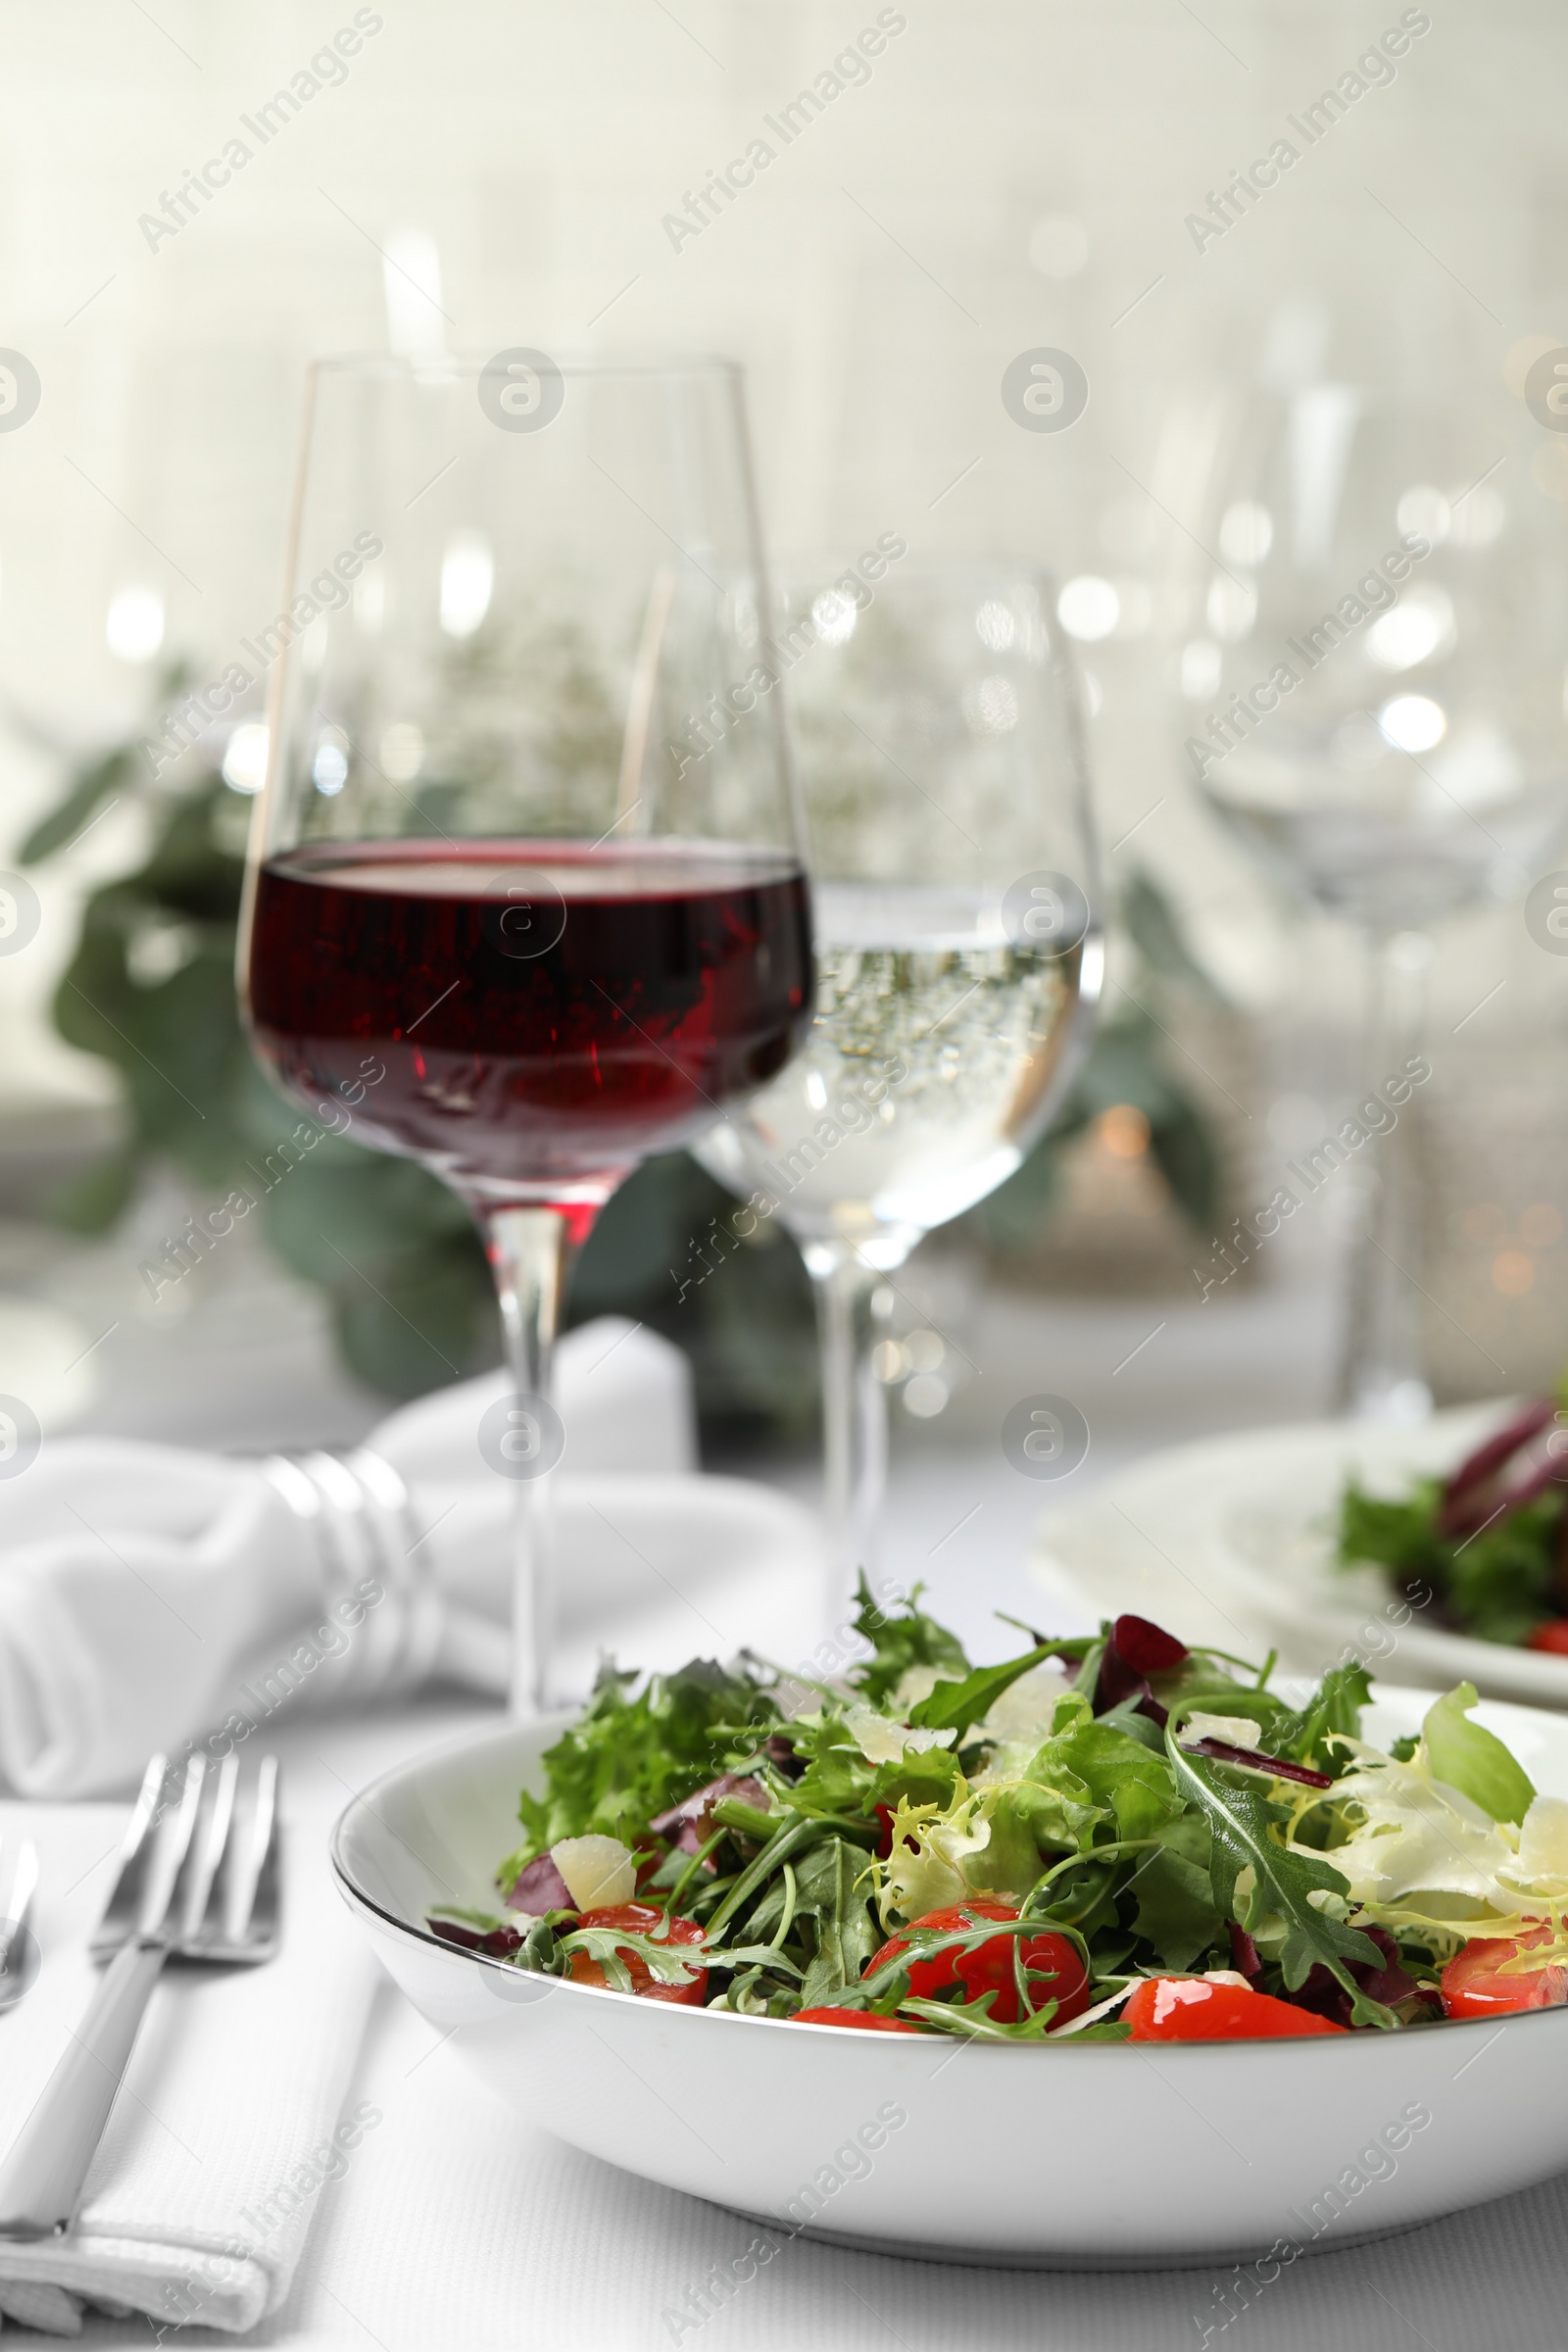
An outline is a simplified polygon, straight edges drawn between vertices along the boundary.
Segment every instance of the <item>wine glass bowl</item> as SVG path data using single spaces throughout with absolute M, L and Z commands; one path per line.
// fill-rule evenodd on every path
M 779 1215 L 806 1244 L 848 1244 L 866 1264 L 892 1270 L 926 1232 L 959 1214 L 1013 1173 L 1059 1100 L 1099 993 L 1101 946 L 1085 895 L 1093 860 L 1074 681 L 1038 577 L 979 562 L 906 560 L 860 607 L 822 564 L 785 573 L 778 593 L 785 630 L 809 621 L 813 638 L 791 675 L 792 712 L 813 839 L 817 1004 L 807 1046 L 777 1083 L 705 1139 L 702 1156 L 730 1183 L 781 1177 Z
M 347 1102 L 360 1140 L 429 1166 L 464 1198 L 479 1222 L 496 1275 L 520 1441 L 491 1464 L 518 1482 L 514 1698 L 535 1708 L 549 1697 L 554 1607 L 549 1517 L 550 1355 L 569 1255 L 621 1177 L 646 1154 L 679 1146 L 780 1071 L 810 1020 L 812 945 L 796 795 L 778 696 L 754 691 L 741 717 L 734 697 L 767 637 L 770 618 L 739 371 L 724 361 L 647 365 L 562 361 L 517 348 L 488 360 L 328 360 L 311 370 L 290 531 L 287 604 L 262 641 L 273 665 L 268 779 L 253 824 L 240 948 L 240 992 L 255 1052 L 307 1109 Z
M 710 1130 L 699 1149 L 707 1164 L 734 1187 L 773 1188 L 778 1213 L 808 1253 L 848 1248 L 867 1269 L 894 1271 L 927 1232 L 965 1212 L 1016 1170 L 1075 1065 L 1075 1032 L 1085 1001 L 1083 959 L 1095 960 L 1099 944 L 1081 935 L 1054 956 L 1008 938 L 1000 902 L 971 887 L 821 883 L 816 889 L 816 1012 L 805 1047 L 784 1074 L 738 1116 Z
M 927 1232 L 962 1213 L 1013 1173 L 1057 1105 L 1083 1047 L 1100 990 L 1103 948 L 1092 910 L 1094 850 L 1074 675 L 1044 581 L 1006 560 L 898 558 L 874 585 L 820 562 L 789 566 L 779 592 L 784 630 L 795 648 L 790 702 L 812 837 L 817 1004 L 806 1046 L 776 1081 L 709 1131 L 696 1149 L 710 1170 L 795 1235 L 816 1288 L 822 1323 L 829 1567 L 837 1608 L 874 1547 L 884 1446 L 880 1390 L 871 1367 L 871 1294 Z
M 1300 894 L 1379 934 L 1421 926 L 1488 895 L 1510 896 L 1561 836 L 1568 811 L 1568 726 L 1563 704 L 1563 645 L 1568 642 L 1568 514 L 1531 478 L 1528 416 L 1489 402 L 1402 397 L 1351 385 L 1315 384 L 1285 397 L 1258 397 L 1242 416 L 1212 500 L 1212 565 L 1199 585 L 1203 616 L 1183 651 L 1184 683 L 1200 710 L 1189 723 L 1189 757 L 1211 808 L 1238 837 Z

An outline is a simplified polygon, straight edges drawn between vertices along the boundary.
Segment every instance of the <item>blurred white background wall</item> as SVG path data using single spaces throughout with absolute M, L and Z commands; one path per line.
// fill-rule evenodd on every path
M 724 348 L 749 363 L 766 522 L 775 545 L 854 541 L 893 527 L 917 547 L 995 546 L 1117 588 L 1115 630 L 1084 648 L 1106 843 L 1141 820 L 1137 854 L 1174 888 L 1200 950 L 1254 1003 L 1278 997 L 1305 967 L 1325 1007 L 1353 958 L 1327 927 L 1285 955 L 1258 886 L 1194 807 L 1180 759 L 1162 584 L 1186 544 L 1181 498 L 1159 469 L 1171 416 L 1294 337 L 1318 340 L 1326 366 L 1407 385 L 1453 375 L 1503 390 L 1523 344 L 1568 334 L 1561 106 L 1568 22 L 1548 0 L 1421 7 L 1166 0 L 901 0 L 896 8 L 751 0 L 594 0 L 591 6 L 404 0 L 251 9 L 212 0 L 77 0 L 4 11 L 0 339 L 38 370 L 37 414 L 0 440 L 0 858 L 58 789 L 58 757 L 140 728 L 158 651 L 215 674 L 274 609 L 302 362 L 314 351 L 416 342 L 586 350 Z M 49 1038 L 43 1015 L 83 884 L 123 864 L 139 819 L 125 803 L 39 877 L 45 920 L 34 952 L 0 961 L 0 1098 L 12 1106 L 103 1093 L 102 1076 Z M 1515 911 L 1490 910 L 1455 927 L 1444 969 L 1457 1020 L 1478 970 L 1511 985 L 1464 1033 L 1469 1048 L 1531 1001 L 1554 1017 L 1565 969 L 1530 949 Z M 1088 413 L 1068 433 L 1022 432 L 1002 405 L 1002 371 L 1021 350 L 1047 343 L 1076 355 L 1091 383 Z M 1197 236 L 1188 219 L 1283 135 L 1300 160 L 1224 235 Z M 1404 53 L 1310 146 L 1287 125 L 1402 23 Z M 760 137 L 774 156 L 694 234 L 666 223 Z

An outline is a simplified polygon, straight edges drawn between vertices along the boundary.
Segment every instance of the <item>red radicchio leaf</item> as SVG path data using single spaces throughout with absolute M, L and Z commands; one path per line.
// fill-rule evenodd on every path
M 1255 1979 L 1262 1974 L 1262 1966 L 1255 1943 L 1250 1936 L 1233 1921 L 1228 1924 L 1230 1945 L 1234 1964 L 1238 1972 L 1250 1979 Z
M 571 1894 L 549 1853 L 545 1852 L 537 1856 L 524 1867 L 506 1897 L 506 1907 L 539 1916 L 556 1909 L 571 1910 L 575 1908 Z
M 432 1915 L 428 1921 L 432 1934 L 463 1949 L 481 1951 L 501 1959 L 520 1947 L 524 1939 L 522 1934 L 515 1929 L 504 1928 L 484 1932 Z
M 1290 1780 L 1309 1787 L 1327 1788 L 1333 1786 L 1332 1777 L 1290 1759 L 1269 1755 L 1262 1751 L 1236 1746 L 1210 1738 L 1191 1743 L 1190 1750 L 1225 1763 L 1267 1772 L 1275 1777 Z
M 1135 1615 L 1123 1614 L 1116 1619 L 1101 1666 L 1096 1697 L 1096 1712 L 1102 1713 L 1138 1691 L 1149 1698 L 1148 1676 L 1179 1666 L 1190 1654 L 1184 1645 L 1161 1628 Z
M 1556 1409 L 1551 1399 L 1540 1399 L 1475 1450 L 1450 1477 L 1440 1498 L 1436 1521 L 1438 1533 L 1445 1538 L 1461 1540 L 1473 1535 L 1494 1517 L 1532 1500 L 1549 1485 L 1568 1481 L 1568 1463 L 1557 1441 Z
M 1388 2006 L 1418 1996 L 1434 2007 L 1437 1996 L 1422 1991 L 1398 1961 L 1396 1943 L 1386 1929 L 1362 1922 L 1359 1929 L 1376 1944 L 1383 1957 L 1382 1966 L 1351 1962 L 1349 1972 L 1366 1996 Z M 1299 1989 L 1283 1996 L 1296 2005 L 1349 2027 L 1351 2012 L 1351 1996 L 1321 1963 L 1315 1962 Z
M 806 1768 L 789 1740 L 777 1735 L 770 1735 L 762 1744 L 762 1751 L 784 1776 L 793 1779 L 802 1777 Z
M 770 1801 L 766 1791 L 759 1782 L 749 1776 L 726 1774 L 711 1781 L 650 1822 L 648 1827 L 656 1835 L 671 1838 L 685 1850 L 694 1850 L 677 1832 L 700 1829 L 714 1803 L 723 1797 L 733 1795 L 760 1809 L 766 1809 Z M 704 1836 L 712 1835 L 710 1828 Z

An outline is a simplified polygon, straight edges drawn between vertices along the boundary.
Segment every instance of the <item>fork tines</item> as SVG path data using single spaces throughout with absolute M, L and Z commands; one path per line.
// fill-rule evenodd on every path
M 200 1960 L 245 1962 L 268 1959 L 276 1948 L 278 1921 L 278 1768 L 275 1756 L 263 1756 L 255 1772 L 242 1776 L 235 1756 L 217 1761 L 193 1754 L 181 1762 L 156 1755 L 149 1761 L 122 1851 L 120 1872 L 90 1948 L 95 1959 L 107 1960 L 132 1936 L 158 1939 L 175 1955 Z

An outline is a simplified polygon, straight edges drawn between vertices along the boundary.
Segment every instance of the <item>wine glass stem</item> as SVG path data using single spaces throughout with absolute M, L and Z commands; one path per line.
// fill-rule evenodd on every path
M 546 1425 L 540 1452 L 534 1401 L 553 1405 L 553 1357 L 566 1266 L 567 1221 L 557 1209 L 530 1207 L 485 1208 L 479 1215 L 501 1308 L 506 1358 L 517 1406 L 516 1429 L 528 1433 L 521 1444 L 499 1443 L 513 1486 L 513 1582 L 511 1709 L 519 1718 L 542 1713 L 556 1698 L 558 1592 L 553 1453 Z M 527 1475 L 529 1458 L 547 1458 L 547 1466 L 538 1475 Z
M 805 1252 L 817 1302 L 821 1368 L 828 1626 L 835 1629 L 852 1614 L 858 1573 L 872 1577 L 878 1525 L 886 1483 L 887 1426 L 884 1394 L 873 1365 L 872 1296 L 882 1277 L 845 1244 L 815 1244 Z
M 1416 1092 L 1408 1091 L 1402 1103 L 1390 1103 L 1390 1092 L 1409 1083 L 1405 1067 L 1420 1052 L 1425 1033 L 1432 942 L 1422 933 L 1402 931 L 1375 935 L 1370 944 L 1370 977 L 1363 1078 L 1371 1119 L 1357 1121 L 1370 1131 L 1365 1152 L 1366 1213 L 1352 1254 L 1348 1321 L 1339 1404 L 1362 1420 L 1418 1420 L 1431 1405 L 1431 1396 L 1423 1375 L 1420 1157 Z M 1380 1132 L 1370 1132 L 1374 1120 L 1391 1109 L 1398 1123 Z

